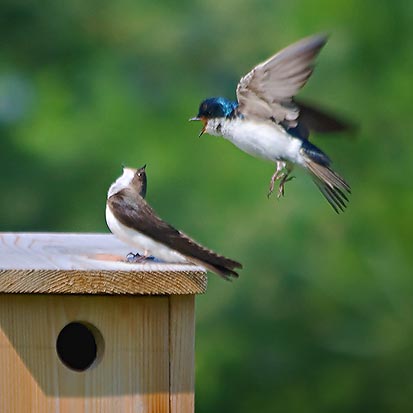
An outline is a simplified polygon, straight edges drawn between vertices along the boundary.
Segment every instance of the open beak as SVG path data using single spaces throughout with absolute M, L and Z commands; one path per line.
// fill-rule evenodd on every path
M 189 121 L 201 121 L 203 124 L 203 126 L 199 134 L 199 138 L 200 137 L 205 133 L 207 123 L 207 119 L 203 117 L 192 117 L 194 118 L 190 118 Z

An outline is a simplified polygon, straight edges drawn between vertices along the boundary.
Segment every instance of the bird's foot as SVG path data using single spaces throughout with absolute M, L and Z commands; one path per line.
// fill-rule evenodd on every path
M 279 170 L 277 170 L 273 175 L 271 178 L 270 183 L 269 190 L 267 196 L 268 200 L 269 199 L 274 190 L 275 182 L 276 181 L 283 178 L 284 174 L 282 172 L 281 175 Z
M 278 190 L 277 197 L 278 199 L 285 194 L 285 184 L 295 178 L 295 176 L 289 176 L 289 173 L 285 173 L 279 178 L 281 179 Z
M 276 165 L 276 169 L 270 180 L 269 193 L 268 191 L 267 198 L 269 199 L 274 190 L 275 182 L 280 179 L 284 179 L 283 178 L 285 174 L 286 173 L 281 171 L 285 168 L 286 164 L 284 161 L 277 161 Z
M 139 253 L 133 254 L 131 251 L 126 257 L 126 261 L 129 263 L 143 263 L 147 261 L 152 261 L 156 258 L 154 256 L 150 256 L 143 254 L 145 255 L 140 255 Z
M 268 200 L 269 199 L 274 190 L 275 182 L 277 179 L 277 173 L 273 173 L 275 174 L 271 177 L 269 189 L 267 196 Z

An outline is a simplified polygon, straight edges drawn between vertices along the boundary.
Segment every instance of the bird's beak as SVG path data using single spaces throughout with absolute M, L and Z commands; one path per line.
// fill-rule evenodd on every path
M 205 132 L 207 123 L 207 119 L 203 117 L 192 117 L 194 118 L 190 118 L 189 121 L 201 121 L 203 123 L 203 127 L 200 132 L 199 135 L 200 138 Z

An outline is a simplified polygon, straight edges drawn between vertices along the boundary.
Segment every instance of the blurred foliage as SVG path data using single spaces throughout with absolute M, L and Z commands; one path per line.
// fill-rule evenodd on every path
M 164 1 L 24 1 L 0 0 L 0 181 L 1 185 L 0 228 L 4 231 L 107 231 L 104 219 L 105 196 L 109 184 L 119 175 L 121 162 L 134 167 L 148 163 L 148 198 L 160 215 L 207 245 L 244 263 L 240 279 L 231 284 L 211 275 L 208 294 L 197 299 L 197 412 L 348 412 L 353 411 L 410 412 L 412 408 L 413 372 L 413 192 L 410 180 L 413 174 L 412 75 L 413 1 L 379 1 L 368 0 L 262 1 L 245 0 L 168 2 Z M 337 217 L 304 173 L 287 186 L 285 199 L 268 201 L 265 194 L 274 166 L 247 156 L 224 140 L 206 136 L 198 140 L 199 125 L 187 123 L 204 97 L 219 95 L 233 97 L 238 79 L 259 61 L 303 36 L 319 32 L 331 32 L 330 41 L 321 53 L 315 73 L 301 95 L 357 121 L 361 128 L 355 140 L 342 137 L 313 138 L 335 161 L 335 167 L 349 180 L 354 191 L 347 212 Z

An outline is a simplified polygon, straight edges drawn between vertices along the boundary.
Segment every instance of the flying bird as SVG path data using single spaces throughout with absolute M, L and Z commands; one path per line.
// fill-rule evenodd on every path
M 237 101 L 233 101 L 223 97 L 214 97 L 204 100 L 200 105 L 198 115 L 190 120 L 202 121 L 203 127 L 199 135 L 206 133 L 216 136 L 222 136 L 250 155 L 276 163 L 276 169 L 271 178 L 268 196 L 274 191 L 275 181 L 279 181 L 277 198 L 284 195 L 284 185 L 294 177 L 290 174 L 296 164 L 308 171 L 314 182 L 337 213 L 344 210 L 348 202 L 348 195 L 351 191 L 349 184 L 336 172 L 331 167 L 331 159 L 322 151 L 308 140 L 311 129 L 317 132 L 335 132 L 350 129 L 350 125 L 312 106 L 297 101 L 294 97 L 306 83 L 313 71 L 315 58 L 327 41 L 326 35 L 315 35 L 301 40 L 287 47 L 255 67 L 240 80 L 236 89 Z
M 145 166 L 138 169 L 124 167 L 122 175 L 110 186 L 107 196 L 106 215 L 106 221 L 109 228 L 114 235 L 124 242 L 144 253 L 141 255 L 132 253 L 134 262 L 143 262 L 152 256 L 170 263 L 193 263 L 204 267 L 226 279 L 239 277 L 235 269 L 243 267 L 240 263 L 220 255 L 202 246 L 182 232 L 162 220 L 145 200 L 147 185 Z

